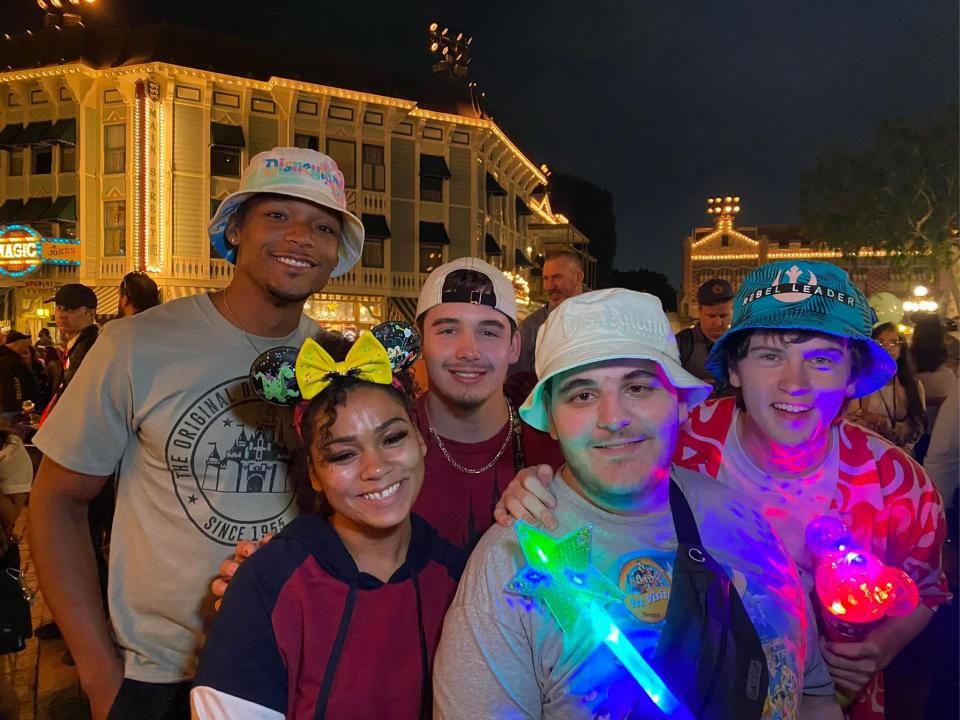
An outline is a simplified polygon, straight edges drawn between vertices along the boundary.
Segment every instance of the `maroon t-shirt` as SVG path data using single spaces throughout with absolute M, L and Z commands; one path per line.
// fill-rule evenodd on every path
M 426 456 L 423 488 L 412 510 L 429 522 L 444 539 L 470 552 L 483 533 L 494 523 L 493 512 L 499 497 L 516 474 L 514 447 L 511 441 L 497 462 L 488 470 L 477 475 L 461 472 L 447 460 L 429 429 L 425 393 L 414 404 L 414 419 L 428 447 Z M 507 422 L 493 437 L 478 443 L 465 443 L 447 439 L 440 428 L 436 428 L 448 453 L 462 466 L 468 468 L 481 468 L 491 461 L 503 445 L 510 426 Z M 559 445 L 546 433 L 534 429 L 518 419 L 521 429 L 522 467 L 546 463 L 557 469 L 564 461 Z

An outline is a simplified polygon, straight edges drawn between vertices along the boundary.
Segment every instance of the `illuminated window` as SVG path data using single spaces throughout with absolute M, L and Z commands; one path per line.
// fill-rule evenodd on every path
M 438 244 L 420 243 L 420 273 L 427 273 L 431 272 L 443 263 L 443 246 Z
M 327 153 L 337 164 L 344 177 L 345 187 L 352 188 L 356 187 L 355 175 L 356 155 L 356 143 L 352 141 L 347 141 L 335 139 L 327 139 Z
M 104 173 L 108 174 L 125 173 L 126 142 L 126 128 L 124 123 L 104 126 Z
M 382 239 L 367 238 L 364 242 L 362 253 L 362 263 L 364 267 L 373 268 L 384 268 L 384 244 Z
M 385 175 L 384 152 L 384 146 L 363 144 L 362 149 L 362 186 L 364 190 L 381 191 L 385 191 Z
M 31 149 L 31 175 L 49 175 L 52 170 L 52 159 L 53 155 L 51 146 L 33 146 Z
M 10 159 L 8 175 L 12 177 L 18 177 L 23 175 L 24 151 L 22 148 L 10 150 Z
M 76 147 L 74 146 L 60 145 L 60 157 L 59 172 L 63 173 L 76 171 Z
M 126 247 L 125 220 L 125 201 L 110 201 L 104 203 L 104 256 L 124 256 Z

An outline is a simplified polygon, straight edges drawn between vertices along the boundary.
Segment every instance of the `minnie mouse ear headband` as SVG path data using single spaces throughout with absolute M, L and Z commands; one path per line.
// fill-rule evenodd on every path
M 330 354 L 314 340 L 308 338 L 300 349 L 288 346 L 274 348 L 260 355 L 252 364 L 249 377 L 254 392 L 262 399 L 271 404 L 290 407 L 312 398 L 324 390 L 336 376 L 353 377 L 379 384 L 392 384 L 395 374 L 408 370 L 419 359 L 421 347 L 420 337 L 412 326 L 402 322 L 392 321 L 376 326 L 371 332 L 362 332 L 342 362 L 334 361 Z

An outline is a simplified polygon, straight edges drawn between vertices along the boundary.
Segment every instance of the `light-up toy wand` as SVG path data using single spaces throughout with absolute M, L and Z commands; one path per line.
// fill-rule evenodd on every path
M 694 719 L 615 623 L 605 606 L 612 602 L 622 602 L 623 594 L 617 586 L 591 565 L 590 558 L 592 539 L 592 526 L 586 525 L 557 540 L 522 521 L 515 526 L 520 545 L 527 563 L 506 587 L 511 592 L 543 601 L 564 633 L 588 630 L 597 642 L 603 642 L 630 673 L 656 706 L 669 716 L 684 720 Z

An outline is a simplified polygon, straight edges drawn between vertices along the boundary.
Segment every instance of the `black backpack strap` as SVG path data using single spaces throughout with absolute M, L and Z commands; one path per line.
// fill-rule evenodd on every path
M 669 500 L 675 528 L 679 544 L 697 546 L 702 548 L 702 542 L 696 522 L 689 504 L 675 480 L 671 478 L 669 490 Z
M 693 328 L 687 328 L 677 333 L 676 338 L 681 361 L 681 365 L 686 366 L 693 354 L 694 348 Z

